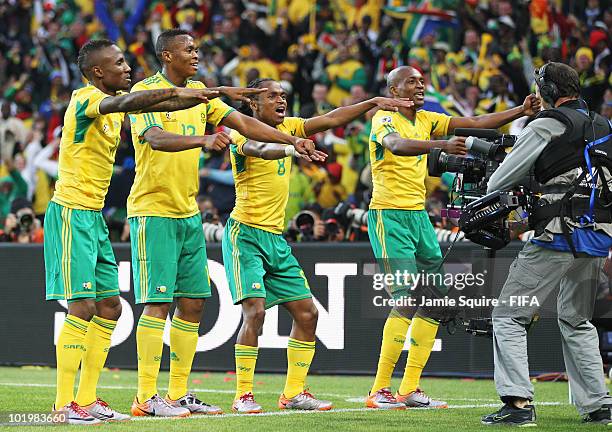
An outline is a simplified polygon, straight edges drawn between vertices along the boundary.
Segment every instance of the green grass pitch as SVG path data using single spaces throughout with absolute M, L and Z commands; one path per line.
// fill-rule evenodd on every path
M 423 388 L 432 395 L 448 401 L 451 409 L 441 410 L 411 410 L 392 412 L 373 411 L 364 408 L 363 400 L 372 382 L 372 377 L 352 376 L 310 376 L 307 382 L 315 396 L 334 401 L 335 411 L 311 413 L 279 411 L 275 405 L 284 382 L 284 375 L 257 374 L 255 378 L 255 398 L 265 409 L 265 414 L 244 416 L 231 414 L 230 408 L 234 392 L 235 378 L 234 374 L 194 372 L 191 376 L 191 388 L 206 402 L 221 406 L 227 414 L 220 416 L 195 416 L 185 419 L 137 419 L 126 423 L 105 424 L 95 428 L 96 431 L 204 431 L 318 431 L 333 430 L 342 431 L 383 430 L 459 431 L 488 430 L 492 428 L 480 424 L 480 417 L 500 407 L 492 380 L 471 380 L 427 378 L 422 381 Z M 0 412 L 4 422 L 9 412 L 49 412 L 54 398 L 55 369 L 34 367 L 13 368 L 0 368 Z M 574 407 L 568 404 L 568 383 L 536 383 L 538 430 L 547 431 L 574 430 L 601 430 L 604 426 L 583 426 Z M 112 407 L 123 412 L 128 412 L 136 390 L 136 371 L 105 370 L 100 379 L 98 395 L 110 403 Z M 17 431 L 40 431 L 50 426 L 24 426 L 20 427 L 0 426 L 0 430 Z M 72 431 L 92 428 L 85 426 L 62 426 L 53 426 L 52 431 Z M 168 376 L 167 372 L 161 372 L 159 381 L 161 393 L 166 388 Z M 396 377 L 393 383 L 395 389 L 400 383 Z

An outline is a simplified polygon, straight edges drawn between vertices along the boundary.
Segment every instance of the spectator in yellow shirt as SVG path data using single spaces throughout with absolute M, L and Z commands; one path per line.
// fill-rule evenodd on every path
M 336 107 L 341 106 L 344 99 L 350 97 L 350 90 L 353 85 L 360 85 L 365 86 L 367 83 L 367 76 L 363 64 L 352 56 L 349 47 L 345 45 L 339 46 L 336 61 L 328 66 L 325 71 L 325 80 L 329 83 L 330 87 L 327 99 L 330 104 Z

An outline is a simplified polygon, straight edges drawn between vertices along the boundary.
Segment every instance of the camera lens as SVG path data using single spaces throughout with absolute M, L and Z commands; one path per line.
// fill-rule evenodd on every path
M 33 217 L 31 214 L 27 213 L 22 215 L 19 219 L 19 225 L 24 228 L 28 228 L 32 225 L 33 221 Z

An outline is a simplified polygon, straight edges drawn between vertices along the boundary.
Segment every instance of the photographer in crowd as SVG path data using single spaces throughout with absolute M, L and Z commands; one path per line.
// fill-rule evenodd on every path
M 4 229 L 0 231 L 0 242 L 31 243 L 42 243 L 44 238 L 42 224 L 35 216 L 31 202 L 25 198 L 16 198 L 11 205 L 10 213 L 6 217 Z
M 489 180 L 488 191 L 507 190 L 518 184 L 533 170 L 535 179 L 543 185 L 543 194 L 530 217 L 530 224 L 535 230 L 535 238 L 526 244 L 511 266 L 509 275 L 499 297 L 499 305 L 493 311 L 495 376 L 496 387 L 504 406 L 496 412 L 482 418 L 483 424 L 535 425 L 536 415 L 532 403 L 534 391 L 529 375 L 527 352 L 527 330 L 535 319 L 539 307 L 512 306 L 511 298 L 528 295 L 541 305 L 552 291 L 561 286 L 557 301 L 558 323 L 561 331 L 563 352 L 573 400 L 585 422 L 594 422 L 612 425 L 612 399 L 605 384 L 596 328 L 591 323 L 599 273 L 612 242 L 612 227 L 609 208 L 604 208 L 600 202 L 602 190 L 609 192 L 606 185 L 609 174 L 601 181 L 606 169 L 597 168 L 600 180 L 595 196 L 591 194 L 591 164 L 585 156 L 590 143 L 609 144 L 611 127 L 608 120 L 593 112 L 579 97 L 581 91 L 578 73 L 569 66 L 559 63 L 548 63 L 535 72 L 538 94 L 546 108 L 523 130 L 512 151 Z

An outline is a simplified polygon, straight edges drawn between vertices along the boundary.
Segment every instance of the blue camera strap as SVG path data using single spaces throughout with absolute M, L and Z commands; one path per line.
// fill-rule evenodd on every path
M 612 134 L 608 134 L 608 135 L 596 140 L 589 143 L 585 146 L 584 155 L 588 171 L 591 176 L 591 190 L 589 202 L 589 213 L 584 215 L 581 219 L 581 224 L 585 225 L 588 223 L 595 223 L 593 215 L 595 203 L 595 194 L 597 186 L 597 182 L 598 174 L 593 168 L 589 152 L 591 148 L 604 143 L 608 141 L 612 135 Z

